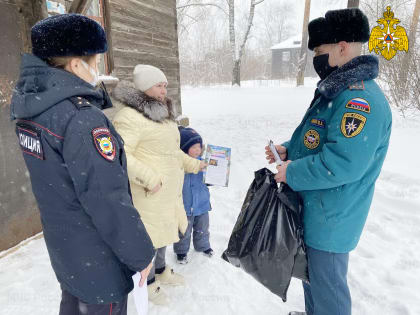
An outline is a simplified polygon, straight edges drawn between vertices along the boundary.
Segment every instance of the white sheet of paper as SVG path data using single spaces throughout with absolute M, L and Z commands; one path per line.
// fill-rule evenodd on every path
M 138 315 L 147 315 L 148 313 L 148 296 L 147 285 L 147 281 L 144 283 L 142 287 L 139 287 L 138 283 L 139 284 L 141 277 L 140 273 L 138 271 L 132 278 L 134 282 L 133 296 L 135 303 Z
M 218 161 L 217 162 L 217 166 L 209 165 L 208 166 L 206 172 L 206 183 L 209 184 L 221 186 L 225 186 L 226 185 L 228 170 L 228 162 L 226 159 L 213 157 L 210 159 Z

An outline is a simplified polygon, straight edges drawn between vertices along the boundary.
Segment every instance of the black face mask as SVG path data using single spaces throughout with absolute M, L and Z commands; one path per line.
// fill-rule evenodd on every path
M 313 65 L 315 70 L 321 79 L 322 80 L 323 80 L 330 74 L 337 69 L 338 69 L 338 66 L 331 67 L 328 62 L 329 56 L 328 52 L 327 54 L 323 54 L 318 56 L 313 57 Z

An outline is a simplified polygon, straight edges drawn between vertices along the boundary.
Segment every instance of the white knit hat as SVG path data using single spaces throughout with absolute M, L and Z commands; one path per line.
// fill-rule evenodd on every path
M 149 65 L 136 65 L 133 72 L 133 80 L 135 87 L 139 90 L 143 92 L 147 90 L 157 84 L 163 82 L 168 83 L 167 79 L 164 73 L 159 69 L 153 66 Z

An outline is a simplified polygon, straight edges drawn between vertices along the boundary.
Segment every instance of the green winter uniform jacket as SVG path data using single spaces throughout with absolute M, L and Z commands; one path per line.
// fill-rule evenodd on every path
M 346 253 L 354 249 L 358 242 L 366 220 L 373 196 L 375 183 L 384 161 L 387 151 L 391 132 L 392 118 L 389 105 L 382 91 L 373 79 L 378 75 L 378 59 L 373 56 L 359 56 L 339 68 L 318 84 L 314 99 L 300 124 L 293 134 L 291 140 L 283 144 L 288 150 L 288 159 L 293 161 L 288 166 L 286 176 L 287 182 L 292 189 L 300 193 L 304 203 L 304 237 L 306 245 L 316 249 L 337 253 Z

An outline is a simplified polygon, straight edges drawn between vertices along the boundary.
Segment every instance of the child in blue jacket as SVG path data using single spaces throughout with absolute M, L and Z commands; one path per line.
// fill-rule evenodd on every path
M 187 255 L 190 247 L 191 237 L 192 233 L 193 243 L 195 251 L 202 252 L 209 257 L 213 256 L 213 251 L 210 246 L 209 237 L 209 212 L 211 209 L 209 189 L 203 181 L 203 171 L 197 174 L 185 174 L 183 189 L 183 196 L 184 206 L 188 220 L 188 227 L 184 236 L 179 242 L 174 244 L 174 251 L 177 255 L 177 262 L 181 264 L 188 264 Z M 194 158 L 201 159 L 202 150 L 203 150 L 202 138 L 194 129 L 190 128 L 179 127 L 181 138 L 180 144 L 181 148 L 185 153 Z

